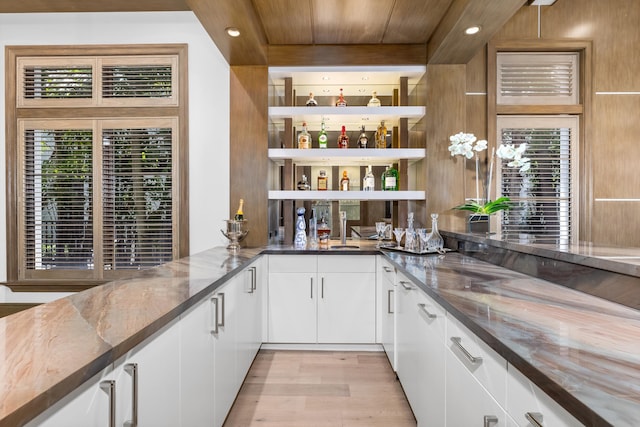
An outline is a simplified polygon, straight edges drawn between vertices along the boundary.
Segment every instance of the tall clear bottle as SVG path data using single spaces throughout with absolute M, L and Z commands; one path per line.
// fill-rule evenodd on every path
M 328 148 L 328 137 L 325 128 L 325 123 L 324 118 L 321 123 L 321 129 L 318 135 L 318 140 L 319 148 L 324 149 Z
M 312 142 L 311 135 L 308 133 L 307 128 L 307 123 L 303 121 L 302 127 L 303 125 L 303 130 L 299 133 L 298 138 L 298 148 L 301 149 L 310 149 L 311 147 Z
M 366 173 L 363 179 L 363 183 L 362 190 L 365 191 L 375 191 L 375 178 L 372 172 L 372 167 L 370 166 L 369 165 Z

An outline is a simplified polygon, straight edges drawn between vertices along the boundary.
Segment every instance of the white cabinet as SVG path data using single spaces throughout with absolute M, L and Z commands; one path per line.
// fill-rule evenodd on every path
M 507 379 L 507 411 L 515 421 L 517 426 L 524 427 L 536 427 L 540 425 L 558 427 L 574 427 L 583 425 L 564 409 L 541 390 L 513 366 L 509 365 Z
M 375 343 L 376 300 L 375 293 L 375 256 L 305 255 L 269 255 L 268 338 L 270 343 Z
M 239 294 L 238 310 L 236 320 L 238 324 L 238 334 L 237 338 L 238 348 L 238 373 L 241 382 L 249 369 L 259 349 L 262 342 L 262 295 L 265 291 L 264 272 L 264 265 L 263 258 L 259 258 L 244 270 L 241 274 L 240 280 L 242 285 Z
M 396 309 L 395 304 L 396 299 L 395 295 L 396 291 L 396 275 L 395 268 L 380 255 L 377 260 L 378 262 L 377 281 L 378 285 L 378 317 L 377 315 L 378 334 L 377 341 L 381 343 L 385 351 L 393 369 L 396 370 L 396 344 L 395 340 L 396 330 L 395 313 Z
M 397 280 L 397 361 L 397 373 L 413 411 L 419 426 L 445 426 L 445 355 L 446 349 L 444 345 L 446 311 L 403 275 L 399 274 Z

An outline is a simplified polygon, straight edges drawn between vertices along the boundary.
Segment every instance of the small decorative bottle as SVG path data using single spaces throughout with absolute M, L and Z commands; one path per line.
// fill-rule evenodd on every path
M 375 178 L 372 172 L 372 167 L 370 166 L 369 165 L 366 173 L 363 179 L 363 188 L 362 186 L 363 191 L 374 191 L 375 189 Z
M 326 191 L 328 188 L 328 179 L 326 175 L 326 171 L 324 170 L 319 170 L 319 175 L 317 179 L 317 190 L 320 191 Z
M 385 125 L 385 121 L 383 119 L 377 129 L 375 137 L 376 141 L 376 148 L 381 149 L 383 149 L 387 147 L 386 137 L 387 135 L 387 129 Z
M 319 148 L 324 149 L 326 149 L 328 145 L 328 139 L 327 134 L 325 129 L 325 125 L 324 118 L 321 123 L 321 129 L 318 135 L 318 138 Z
M 345 107 L 347 106 L 347 102 L 344 97 L 342 88 L 340 88 L 340 92 L 338 100 L 337 100 L 335 105 L 339 107 Z
M 311 139 L 311 135 L 308 133 L 307 128 L 307 123 L 303 121 L 303 130 L 299 133 L 298 138 L 298 148 L 301 149 L 310 149 L 311 147 L 312 140 Z
M 365 131 L 365 127 L 363 124 L 361 127 L 361 133 L 358 139 L 358 148 L 366 149 L 368 144 L 368 138 Z
M 381 178 L 382 182 L 382 190 L 387 191 L 399 191 L 399 175 L 397 170 L 390 165 L 389 165 L 383 173 Z
M 340 191 L 349 191 L 349 184 L 350 180 L 347 175 L 347 171 L 345 169 L 343 172 L 342 178 L 340 182 Z
M 346 135 L 346 130 L 345 126 L 342 126 L 341 133 L 338 138 L 338 148 L 344 148 L 344 149 L 348 148 L 349 144 L 349 138 L 347 134 Z
M 297 189 L 301 191 L 308 191 L 310 190 L 310 186 L 308 182 L 307 176 L 303 174 L 302 177 L 301 181 L 299 181 L 297 185 Z
M 297 249 L 305 249 L 307 241 L 306 230 L 306 225 L 304 215 L 305 211 L 305 207 L 300 207 L 297 211 L 296 230 L 294 240 L 294 247 Z
M 369 107 L 380 107 L 381 105 L 380 101 L 377 97 L 377 93 L 375 91 L 372 93 L 372 97 L 369 101 L 367 105 Z
M 306 102 L 306 106 L 309 107 L 317 106 L 318 104 L 314 97 L 313 93 L 309 93 L 309 97 L 307 101 Z

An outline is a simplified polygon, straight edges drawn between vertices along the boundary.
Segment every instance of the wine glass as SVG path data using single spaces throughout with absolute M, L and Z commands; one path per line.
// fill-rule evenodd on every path
M 391 225 L 386 223 L 386 222 L 375 222 L 377 237 L 377 248 L 381 247 L 381 243 L 385 236 L 388 229 L 390 229 Z
M 405 232 L 406 231 L 402 228 L 394 228 L 393 233 L 394 233 L 397 244 L 397 249 L 402 249 L 401 242 L 403 236 Z
M 418 243 L 417 246 L 417 251 L 421 253 L 425 250 L 426 246 L 427 236 L 427 232 L 426 228 L 419 228 L 417 229 L 416 230 Z

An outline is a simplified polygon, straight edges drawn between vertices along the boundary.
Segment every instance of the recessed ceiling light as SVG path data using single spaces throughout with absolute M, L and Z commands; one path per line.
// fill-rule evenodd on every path
M 325 81 L 330 80 L 330 77 L 326 76 L 323 76 L 322 79 L 323 80 Z
M 225 29 L 225 30 L 229 36 L 233 37 L 237 37 L 240 36 L 240 32 L 237 28 L 233 27 L 229 27 Z
M 322 91 L 325 93 L 329 93 L 331 91 L 328 89 L 323 89 Z
M 370 78 L 366 76 L 362 77 L 363 82 L 364 81 L 366 81 Z
M 470 26 L 472 27 L 468 27 L 465 31 L 465 34 L 470 35 L 477 34 L 480 30 L 481 28 L 478 26 Z

